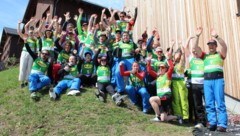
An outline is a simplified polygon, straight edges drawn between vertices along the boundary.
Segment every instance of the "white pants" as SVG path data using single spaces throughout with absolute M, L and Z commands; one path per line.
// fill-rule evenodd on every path
M 19 81 L 28 81 L 28 78 L 31 71 L 32 63 L 33 65 L 33 60 L 30 54 L 26 51 L 22 51 L 21 53 L 20 62 L 19 77 Z

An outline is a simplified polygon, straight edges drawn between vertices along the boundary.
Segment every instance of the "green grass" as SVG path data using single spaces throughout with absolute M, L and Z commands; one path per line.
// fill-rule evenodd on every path
M 49 99 L 48 92 L 41 95 L 41 100 L 37 102 L 32 101 L 30 98 L 30 94 L 27 88 L 19 89 L 18 74 L 18 67 L 16 67 L 0 73 L 0 135 L 34 135 L 38 136 L 45 135 L 67 135 L 65 136 L 81 135 L 85 136 L 88 135 L 106 136 L 110 135 L 114 136 L 131 135 L 129 136 L 142 135 L 150 136 L 153 135 L 167 135 L 169 136 L 174 135 L 178 136 L 179 135 L 185 136 L 186 135 L 190 135 L 191 128 L 188 126 L 180 126 L 168 123 L 153 123 L 149 121 L 155 115 L 146 115 L 133 106 L 127 101 L 125 106 L 121 107 L 116 107 L 109 97 L 107 103 L 102 103 L 95 99 L 94 89 L 88 88 L 82 92 L 80 96 L 72 97 L 62 94 L 60 101 L 52 101 Z

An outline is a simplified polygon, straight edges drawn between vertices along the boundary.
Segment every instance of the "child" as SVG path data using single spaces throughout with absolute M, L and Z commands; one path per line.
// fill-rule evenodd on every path
M 125 72 L 123 63 L 120 63 L 120 72 L 122 76 L 129 76 L 129 80 L 130 84 L 126 86 L 125 90 L 126 90 L 133 104 L 134 103 L 136 105 L 138 101 L 137 98 L 139 97 L 136 95 L 140 95 L 142 99 L 143 111 L 143 113 L 148 113 L 150 109 L 150 105 L 149 100 L 150 96 L 145 87 L 144 80 L 145 72 L 139 70 L 139 64 L 136 62 L 135 61 L 132 65 L 132 70 L 130 71 L 126 71 Z

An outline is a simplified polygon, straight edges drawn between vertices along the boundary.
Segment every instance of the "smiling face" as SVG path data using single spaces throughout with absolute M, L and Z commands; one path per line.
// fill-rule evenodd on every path
M 51 38 L 52 36 L 52 31 L 48 30 L 46 32 L 45 30 L 45 35 L 47 38 Z
M 41 56 L 42 60 L 46 61 L 47 60 L 49 56 L 49 52 L 46 50 L 42 50 L 40 58 Z
M 107 58 L 105 57 L 101 57 L 100 62 L 102 66 L 105 66 L 107 63 Z
M 123 32 L 123 37 L 122 38 L 123 42 L 129 42 L 130 38 L 128 33 L 126 31 L 124 34 Z
M 208 44 L 209 52 L 213 54 L 215 53 L 217 49 L 217 45 L 213 44 Z
M 74 56 L 70 56 L 69 59 L 69 63 L 71 66 L 76 64 L 76 57 Z
M 164 75 L 167 71 L 167 67 L 163 65 L 162 64 L 159 68 L 159 73 L 160 75 Z
M 72 46 L 70 42 L 67 42 L 64 47 L 64 49 L 67 53 L 68 52 L 71 50 L 71 46 Z
M 88 52 L 85 56 L 85 60 L 86 62 L 90 62 L 92 57 L 91 56 Z
M 132 70 L 137 71 L 139 71 L 139 64 L 135 62 L 132 64 Z

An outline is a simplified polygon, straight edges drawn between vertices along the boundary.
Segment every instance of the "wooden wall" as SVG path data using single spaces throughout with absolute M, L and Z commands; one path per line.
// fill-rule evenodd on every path
M 125 0 L 125 6 L 130 7 L 138 7 L 138 16 L 137 21 L 134 27 L 134 36 L 135 40 L 148 26 L 148 34 L 150 35 L 154 27 L 158 29 L 161 39 L 161 44 L 164 49 L 169 45 L 171 39 L 180 40 L 186 41 L 187 37 L 194 34 L 195 30 L 198 26 L 203 26 L 203 32 L 200 38 L 199 44 L 204 51 L 209 51 L 206 44 L 210 37 L 210 29 L 213 28 L 216 30 L 220 37 L 224 39 L 227 44 L 228 48 L 227 57 L 224 63 L 225 79 L 225 92 L 229 95 L 240 100 L 240 52 L 240 17 L 237 17 L 236 14 L 238 12 L 237 3 L 238 0 Z

